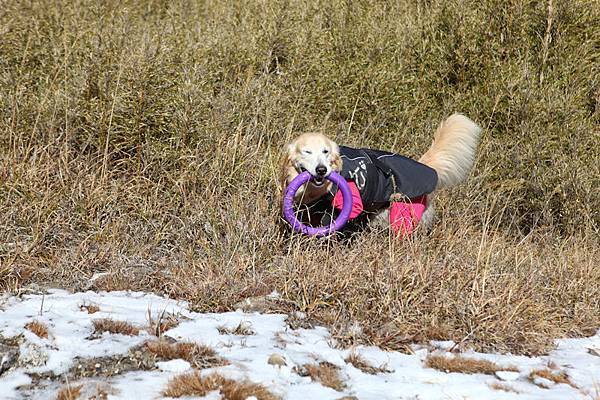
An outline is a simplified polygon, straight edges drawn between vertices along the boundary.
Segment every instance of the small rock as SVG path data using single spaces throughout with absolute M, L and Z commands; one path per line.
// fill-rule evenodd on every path
M 592 355 L 600 357 L 600 350 L 593 348 L 588 348 L 588 353 Z
M 285 358 L 281 355 L 277 353 L 273 353 L 269 358 L 268 360 L 268 364 L 273 365 L 275 365 L 281 367 L 287 365 Z
M 520 375 L 520 373 L 519 372 L 511 371 L 496 371 L 495 374 L 500 380 L 507 381 L 513 381 L 518 379 Z
M 0 376 L 5 371 L 11 368 L 15 364 L 17 360 L 19 355 L 19 351 L 18 347 L 14 347 L 5 345 L 0 343 Z

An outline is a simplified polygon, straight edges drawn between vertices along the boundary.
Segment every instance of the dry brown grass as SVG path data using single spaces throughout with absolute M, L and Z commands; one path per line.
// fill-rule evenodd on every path
M 59 390 L 57 394 L 56 400 L 78 400 L 79 398 L 80 392 L 81 394 L 82 385 L 72 386 L 71 386 L 67 384 L 67 385 Z
M 341 379 L 339 371 L 340 369 L 336 365 L 326 362 L 322 362 L 318 364 L 306 364 L 299 368 L 295 366 L 295 371 L 302 376 L 309 376 L 312 380 L 320 383 L 324 386 L 331 388 L 337 391 L 340 391 L 344 389 L 345 385 Z
M 366 373 L 371 374 L 393 372 L 384 366 L 375 367 L 359 354 L 355 352 L 351 352 L 345 360 L 348 363 L 352 364 L 356 368 Z
M 225 378 L 221 375 L 216 373 L 203 377 L 197 372 L 193 372 L 177 376 L 170 380 L 162 395 L 169 397 L 196 396 L 203 396 L 212 391 L 219 390 L 222 395 L 224 400 L 244 400 L 252 396 L 256 397 L 259 400 L 275 400 L 279 399 L 262 385 L 246 381 L 240 382 Z
M 449 357 L 442 355 L 429 355 L 425 361 L 425 366 L 431 368 L 446 372 L 453 372 L 471 374 L 483 374 L 492 375 L 498 371 L 517 371 L 517 369 L 513 367 L 502 367 L 490 361 L 481 359 L 481 360 L 457 356 Z
M 485 350 L 537 353 L 551 349 L 554 338 L 591 334 L 600 325 L 599 214 L 600 149 L 597 132 L 600 109 L 596 39 L 600 9 L 583 0 L 557 2 L 550 28 L 544 2 L 487 0 L 469 3 L 441 1 L 280 1 L 214 2 L 207 8 L 200 3 L 115 1 L 91 2 L 24 2 L 6 0 L 0 14 L 0 232 L 0 290 L 19 292 L 31 284 L 75 290 L 149 290 L 188 301 L 196 311 L 224 311 L 244 298 L 279 291 L 286 302 L 315 320 L 333 327 L 348 344 L 365 342 L 402 349 L 406 338 L 467 340 L 466 345 Z M 436 195 L 440 220 L 430 234 L 416 236 L 414 241 L 393 241 L 383 232 L 365 232 L 349 244 L 308 239 L 282 233 L 278 225 L 277 163 L 284 143 L 297 133 L 314 129 L 326 131 L 341 144 L 389 149 L 417 158 L 428 146 L 437 123 L 456 110 L 482 124 L 484 133 L 472 177 L 463 187 Z M 343 328 L 357 320 L 365 333 L 352 338 Z
M 88 314 L 93 314 L 100 311 L 100 310 L 99 306 L 90 303 L 90 304 L 85 303 L 81 305 L 80 304 L 80 309 L 83 310 L 87 311 Z
M 529 374 L 529 380 L 533 382 L 535 381 L 535 378 L 542 378 L 553 382 L 557 384 L 566 384 L 575 388 L 577 387 L 569 378 L 566 372 L 561 370 L 552 370 L 549 368 L 540 369 L 534 370 Z
M 207 368 L 222 365 L 226 365 L 227 361 L 218 356 L 214 350 L 208 346 L 187 342 L 179 342 L 171 343 L 163 339 L 147 342 L 145 345 L 148 351 L 160 358 L 165 360 L 182 359 L 187 361 L 196 368 Z
M 93 320 L 94 333 L 98 333 L 107 332 L 115 334 L 120 334 L 132 336 L 135 336 L 139 334 L 139 329 L 133 325 L 127 322 L 123 321 L 119 321 L 108 318 L 104 318 L 102 319 L 97 319 Z
M 180 322 L 177 316 L 168 313 L 162 312 L 157 318 L 153 318 L 152 314 L 149 309 L 147 313 L 148 325 L 149 334 L 150 333 L 158 337 L 161 337 L 163 333 L 178 326 Z
M 38 337 L 43 338 L 48 338 L 48 329 L 47 325 L 41 322 L 37 321 L 33 321 L 26 324 L 25 328 L 37 335 Z
M 246 336 L 255 334 L 251 326 L 251 324 L 245 321 L 241 321 L 236 327 L 232 329 L 225 326 L 218 327 L 219 334 L 228 334 Z
M 495 390 L 507 392 L 512 393 L 522 393 L 510 385 L 506 383 L 500 382 L 491 382 L 487 385 L 491 388 Z

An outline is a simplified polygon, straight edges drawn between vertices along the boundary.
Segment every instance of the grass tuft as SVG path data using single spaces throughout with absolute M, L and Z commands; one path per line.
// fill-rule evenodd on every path
M 100 311 L 100 307 L 94 304 L 89 303 L 91 304 L 83 303 L 85 304 L 80 305 L 80 310 L 84 310 L 89 314 L 93 314 Z
M 135 336 L 139 334 L 139 329 L 133 325 L 127 322 L 123 321 L 118 321 L 108 318 L 104 318 L 102 319 L 97 319 L 93 320 L 94 333 L 98 333 L 107 332 L 114 334 L 121 334 L 131 336 Z
M 148 310 L 147 315 L 149 332 L 155 336 L 160 338 L 163 334 L 165 332 L 178 326 L 180 322 L 177 316 L 169 313 L 163 312 L 156 318 L 152 317 L 151 310 Z
M 71 386 L 67 384 L 67 385 L 59 390 L 57 394 L 56 400 L 76 400 L 78 399 L 81 392 L 82 386 L 83 385 Z
M 344 390 L 345 386 L 340 376 L 340 369 L 336 365 L 326 362 L 322 362 L 317 365 L 315 364 L 306 364 L 299 368 L 295 367 L 295 371 L 302 376 L 309 376 L 312 380 L 320 383 L 324 386 L 331 388 L 337 391 Z
M 560 371 L 552 370 L 549 368 L 540 369 L 534 370 L 530 373 L 528 377 L 531 382 L 534 382 L 536 378 L 542 378 L 548 380 L 557 384 L 566 384 L 575 388 L 577 388 L 573 382 L 569 378 L 565 371 Z
M 246 321 L 241 321 L 236 327 L 232 329 L 225 326 L 218 327 L 219 334 L 226 334 L 246 336 L 256 334 L 252 328 L 250 323 Z
M 37 321 L 33 321 L 26 324 L 25 328 L 32 332 L 36 335 L 41 338 L 48 338 L 48 329 L 47 325 L 41 322 Z
M 429 355 L 425 361 L 425 366 L 431 368 L 450 373 L 452 372 L 470 374 L 483 374 L 492 375 L 498 371 L 516 371 L 516 368 L 512 367 L 502 367 L 490 361 L 481 359 L 481 360 L 463 357 L 461 356 L 448 357 L 443 355 Z
M 393 372 L 384 366 L 384 365 L 379 367 L 375 367 L 369 363 L 366 359 L 356 352 L 352 351 L 349 355 L 345 360 L 348 363 L 352 364 L 356 368 L 364 372 L 369 374 L 386 373 Z
M 216 373 L 203 377 L 197 372 L 193 372 L 180 375 L 171 379 L 163 393 L 165 397 L 204 396 L 212 391 L 218 390 L 222 395 L 224 400 L 244 400 L 252 396 L 259 400 L 275 400 L 279 398 L 273 394 L 262 385 L 246 381 L 240 382 L 225 378 L 221 375 Z
M 182 359 L 188 361 L 194 368 L 208 368 L 221 365 L 226 365 L 227 361 L 218 356 L 212 348 L 194 343 L 186 342 L 179 342 L 171 343 L 163 339 L 146 342 L 145 347 L 150 352 L 161 359 L 165 360 Z
M 516 394 L 522 393 L 516 389 L 512 386 L 506 383 L 500 382 L 491 382 L 487 384 L 490 388 L 498 391 L 502 391 L 510 393 L 518 393 Z

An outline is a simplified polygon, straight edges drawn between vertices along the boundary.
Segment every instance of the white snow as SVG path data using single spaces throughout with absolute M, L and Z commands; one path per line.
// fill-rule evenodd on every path
M 580 399 L 591 400 L 600 395 L 600 357 L 593 352 L 600 348 L 600 333 L 590 338 L 556 340 L 556 349 L 546 356 L 534 357 L 466 352 L 462 356 L 489 360 L 507 368 L 517 367 L 519 372 L 501 371 L 494 375 L 450 373 L 425 368 L 424 359 L 432 352 L 452 357 L 447 351 L 455 347 L 453 342 L 432 342 L 430 346 L 414 346 L 414 355 L 384 351 L 378 348 L 361 346 L 351 349 L 339 349 L 325 327 L 292 330 L 285 323 L 286 315 L 233 312 L 215 314 L 191 312 L 186 303 L 140 292 L 76 293 L 54 290 L 45 295 L 0 298 L 0 337 L 6 338 L 23 335 L 18 363 L 0 376 L 0 399 L 42 399 L 55 398 L 57 390 L 64 385 L 64 381 L 35 381 L 35 373 L 65 374 L 73 365 L 75 357 L 88 358 L 127 353 L 130 348 L 154 337 L 142 330 L 137 337 L 105 333 L 98 337 L 92 335 L 94 318 L 110 318 L 129 322 L 143 329 L 148 326 L 148 314 L 155 318 L 165 312 L 183 317 L 181 324 L 163 334 L 177 340 L 192 341 L 212 347 L 229 365 L 202 370 L 202 375 L 217 371 L 228 378 L 239 380 L 245 379 L 262 384 L 283 399 L 338 399 L 344 396 L 354 396 L 360 400 L 379 399 Z M 171 377 L 193 370 L 186 360 L 172 360 L 157 363 L 157 370 L 129 372 L 103 379 L 111 388 L 108 399 L 162 399 L 162 392 Z M 316 364 L 323 361 L 337 365 L 346 387 L 339 392 L 297 374 L 293 369 L 308 363 Z M 537 378 L 532 383 L 528 378 L 531 371 L 549 366 L 565 372 L 576 387 Z M 361 371 L 345 361 L 351 352 L 357 353 L 375 367 L 384 366 L 387 371 L 372 375 Z M 42 339 L 25 329 L 24 325 L 35 320 L 45 323 L 49 329 L 49 338 Z M 251 335 L 220 334 L 219 329 L 232 331 L 240 325 L 255 333 Z M 101 310 L 90 315 L 81 305 L 96 304 Z M 286 362 L 275 365 L 267 361 L 273 356 Z M 210 392 L 204 399 L 219 399 L 219 392 Z M 494 384 L 513 390 L 509 391 L 494 389 Z

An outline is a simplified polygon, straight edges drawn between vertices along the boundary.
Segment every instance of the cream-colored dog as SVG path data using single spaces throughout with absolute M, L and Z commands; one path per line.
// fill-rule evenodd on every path
M 340 146 L 326 136 L 320 133 L 307 133 L 300 136 L 287 145 L 282 169 L 281 182 L 284 189 L 301 171 L 308 171 L 314 178 L 298 190 L 295 200 L 300 204 L 310 204 L 327 195 L 332 186 L 331 182 L 325 179 L 332 171 L 341 172 L 344 168 L 344 161 L 360 166 L 351 171 L 344 171 L 347 179 L 355 182 L 359 189 L 366 186 L 362 180 L 366 179 L 367 168 L 361 169 L 364 165 L 356 163 L 358 157 L 352 157 L 340 151 Z M 428 191 L 455 186 L 466 179 L 473 164 L 481 130 L 479 126 L 468 118 L 460 114 L 454 114 L 441 123 L 435 132 L 433 142 L 427 152 L 418 161 L 433 169 L 437 175 L 437 180 Z M 402 157 L 392 153 L 367 150 L 369 152 L 378 152 L 374 155 L 365 153 L 365 161 L 368 165 L 372 161 L 382 169 L 386 168 L 385 162 L 391 157 Z M 377 202 L 369 202 L 373 205 L 369 211 L 374 220 L 380 223 L 387 220 L 389 203 Z M 428 225 L 432 223 L 434 213 L 430 194 L 426 200 L 426 207 L 420 222 Z M 419 164 L 410 160 L 409 168 Z M 342 150 L 355 151 L 355 149 L 341 147 Z M 381 184 L 386 180 L 377 180 L 377 184 Z M 399 170 L 396 163 L 396 172 L 403 174 Z M 363 191 L 361 195 L 364 201 Z

